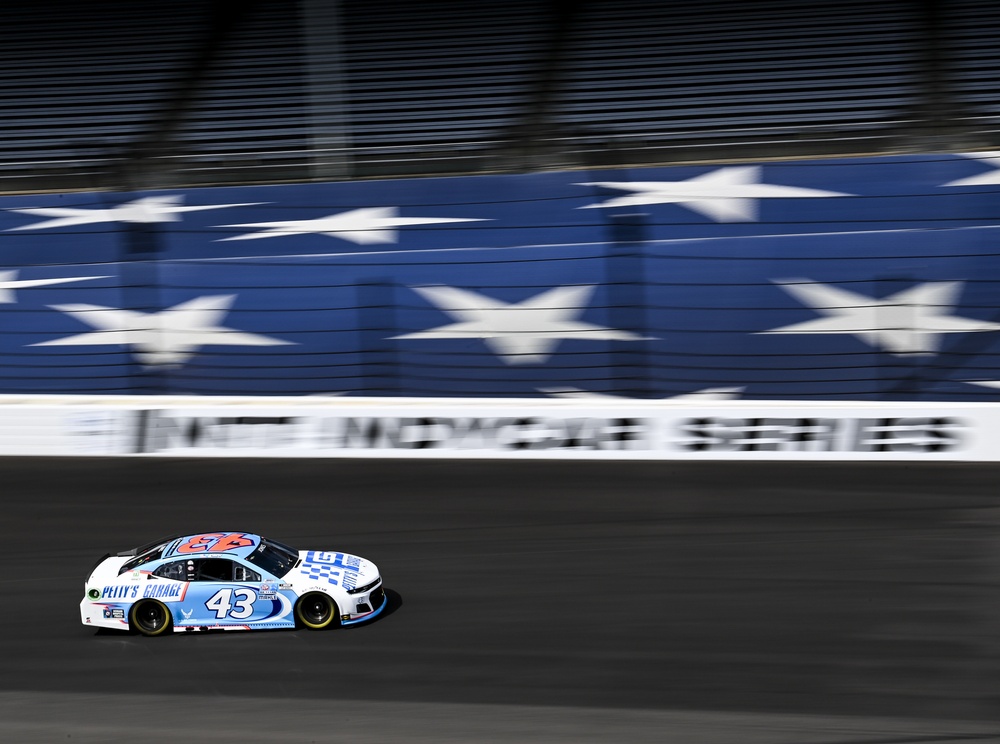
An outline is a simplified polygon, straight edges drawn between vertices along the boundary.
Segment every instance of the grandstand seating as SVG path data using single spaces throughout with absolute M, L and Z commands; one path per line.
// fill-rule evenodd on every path
M 121 161 L 140 157 L 150 178 L 138 186 L 329 179 L 685 160 L 992 147 L 997 141 L 1000 7 L 989 0 L 933 2 L 847 0 L 814 2 L 717 0 L 589 0 L 585 2 L 518 0 L 492 4 L 431 0 L 248 2 L 243 14 L 226 15 L 233 3 L 180 0 L 167 4 L 45 2 L 4 8 L 5 42 L 0 49 L 0 187 L 7 191 L 129 186 Z M 527 143 L 533 157 L 519 158 Z
M 1000 76 L 1000 48 L 997 43 L 997 32 L 1000 27 L 1000 4 L 986 0 L 963 0 L 948 6 L 945 30 L 949 67 L 953 76 L 955 101 L 977 141 L 971 144 L 975 146 L 991 146 L 1000 128 L 1000 97 L 997 93 Z

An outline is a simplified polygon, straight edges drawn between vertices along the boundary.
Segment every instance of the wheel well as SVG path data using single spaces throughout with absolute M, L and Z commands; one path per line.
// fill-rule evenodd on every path
M 312 595 L 319 595 L 328 599 L 331 603 L 336 611 L 339 613 L 339 606 L 335 598 L 328 592 L 319 589 L 315 589 L 306 592 L 297 599 L 294 606 L 298 607 L 301 602 L 306 598 Z

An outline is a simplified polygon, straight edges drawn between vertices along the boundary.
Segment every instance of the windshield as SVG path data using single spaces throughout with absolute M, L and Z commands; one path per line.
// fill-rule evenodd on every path
M 273 541 L 262 539 L 258 548 L 247 557 L 247 561 L 260 567 L 265 571 L 278 578 L 284 577 L 294 566 L 298 560 L 298 554 L 293 548 Z
M 145 564 L 160 558 L 166 545 L 166 543 L 126 561 L 119 570 L 119 575 L 126 572 L 137 568 Z

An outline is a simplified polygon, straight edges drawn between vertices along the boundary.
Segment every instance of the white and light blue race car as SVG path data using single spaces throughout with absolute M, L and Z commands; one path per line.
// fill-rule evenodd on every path
M 273 540 L 245 532 L 214 532 L 170 537 L 112 556 L 102 556 L 85 582 L 85 596 L 80 605 L 83 625 L 135 631 L 150 637 L 167 633 L 216 629 L 243 630 L 303 627 L 317 629 L 364 622 L 384 611 L 387 601 L 377 565 L 360 557 L 332 551 L 300 551 Z

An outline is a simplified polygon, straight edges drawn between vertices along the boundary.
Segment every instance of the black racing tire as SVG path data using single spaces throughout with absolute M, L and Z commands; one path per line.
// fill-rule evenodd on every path
M 330 596 L 321 592 L 310 592 L 299 599 L 295 606 L 295 616 L 298 623 L 311 630 L 322 630 L 338 624 L 339 618 L 337 605 Z
M 163 634 L 172 627 L 172 618 L 169 609 L 162 603 L 154 599 L 143 599 L 133 605 L 129 614 L 130 627 L 144 636 L 158 636 Z

